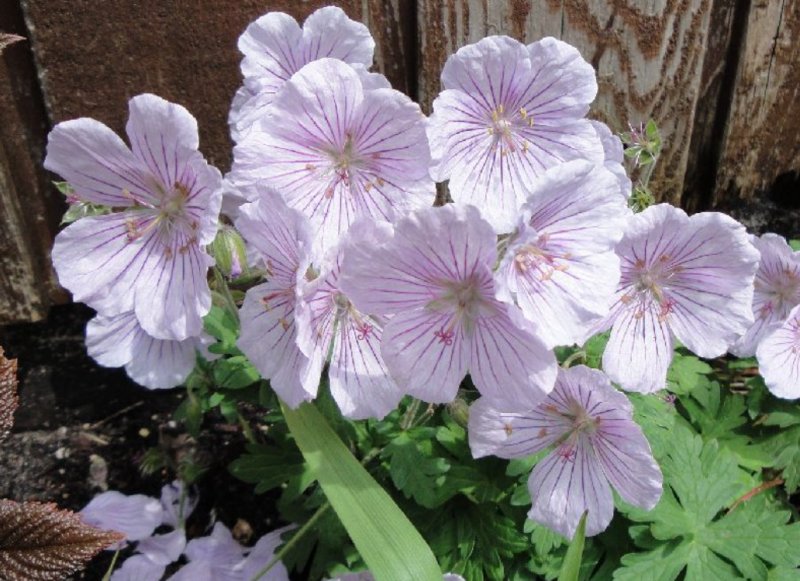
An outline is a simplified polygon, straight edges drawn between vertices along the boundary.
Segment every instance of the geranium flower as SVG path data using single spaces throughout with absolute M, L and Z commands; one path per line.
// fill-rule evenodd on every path
M 124 367 L 129 377 L 141 385 L 151 389 L 171 388 L 182 384 L 194 368 L 198 351 L 208 356 L 205 346 L 212 341 L 207 336 L 191 337 L 181 341 L 156 339 L 150 336 L 142 327 L 132 311 L 111 317 L 98 315 L 88 323 L 86 341 L 88 354 L 100 364 L 106 367 Z
M 384 323 L 366 315 L 355 308 L 341 288 L 339 282 L 342 258 L 352 244 L 364 244 L 368 233 L 361 234 L 362 229 L 373 231 L 370 224 L 362 222 L 355 224 L 350 232 L 353 236 L 353 242 L 347 237 L 327 262 L 319 276 L 305 285 L 296 308 L 297 340 L 300 349 L 309 359 L 317 361 L 320 368 L 330 355 L 328 374 L 331 393 L 344 416 L 355 419 L 375 417 L 381 418 L 394 409 L 404 394 L 388 373 L 381 355 L 381 343 Z
M 483 397 L 471 406 L 468 427 L 470 445 L 474 458 L 492 455 L 510 459 L 524 457 L 550 449 L 550 453 L 536 464 L 528 480 L 532 503 L 528 517 L 571 539 L 582 515 L 587 509 L 586 536 L 596 535 L 607 528 L 613 516 L 612 486 L 627 503 L 649 511 L 657 504 L 662 492 L 662 475 L 643 433 L 632 417 L 633 409 L 627 398 L 613 388 L 604 373 L 583 366 L 560 370 L 553 391 L 537 408 L 528 412 L 504 413 L 495 409 Z
M 153 95 L 141 95 L 130 100 L 127 130 L 132 150 L 106 126 L 94 120 L 85 118 L 59 123 L 50 133 L 45 167 L 68 181 L 78 200 L 120 209 L 110 214 L 80 218 L 56 236 L 52 257 L 60 283 L 72 292 L 75 300 L 84 302 L 107 317 L 132 311 L 149 336 L 161 339 L 183 340 L 202 331 L 202 318 L 211 308 L 211 296 L 205 274 L 214 261 L 204 249 L 215 237 L 221 200 L 219 171 L 207 164 L 199 152 L 196 120 L 183 108 Z
M 417 104 L 401 93 L 390 89 L 371 89 L 364 86 L 360 76 L 353 68 L 338 60 L 320 59 L 305 66 L 289 80 L 275 97 L 264 122 L 253 129 L 245 140 L 234 149 L 234 163 L 229 177 L 237 186 L 263 180 L 279 191 L 289 205 L 309 217 L 314 232 L 313 259 L 318 262 L 328 249 L 334 246 L 353 221 L 360 217 L 390 220 L 411 209 L 432 204 L 435 196 L 433 183 L 428 174 L 430 156 L 425 131 L 425 120 Z
M 622 141 L 617 135 L 613 134 L 607 125 L 599 121 L 594 120 L 590 120 L 590 122 L 597 133 L 601 141 L 604 153 L 604 167 L 615 175 L 618 181 L 620 187 L 620 191 L 626 200 L 631 197 L 632 189 L 632 182 L 625 169 L 623 164 L 624 158 L 624 147 Z
M 783 323 L 759 342 L 756 353 L 759 365 L 759 370 L 769 390 L 777 397 L 788 399 L 795 399 L 800 397 L 800 305 L 793 308 Z
M 596 131 L 584 117 L 597 92 L 594 70 L 580 55 L 577 49 L 561 41 L 549 37 L 526 46 L 511 38 L 503 36 L 491 36 L 460 49 L 448 58 L 441 75 L 444 91 L 435 99 L 429 129 L 432 155 L 436 162 L 431 174 L 438 181 L 449 180 L 450 193 L 455 202 L 476 205 L 498 233 L 509 233 L 516 225 L 517 212 L 528 196 L 528 186 L 547 169 L 568 160 L 582 159 L 601 164 L 604 159 L 603 147 Z
M 241 66 L 245 84 L 236 92 L 230 113 L 229 122 L 234 140 L 239 142 L 264 112 L 276 93 L 291 76 L 306 64 L 323 57 L 335 58 L 351 64 L 357 64 L 367 67 L 372 66 L 375 43 L 368 29 L 364 24 L 349 19 L 342 9 L 332 6 L 321 8 L 309 15 L 301 28 L 295 19 L 285 13 L 271 12 L 264 15 L 249 25 L 238 41 L 238 47 L 244 56 Z
M 761 256 L 754 283 L 754 293 L 752 306 L 755 322 L 739 340 L 731 347 L 731 352 L 740 357 L 748 357 L 754 355 L 760 341 L 775 330 L 785 321 L 793 307 L 800 304 L 800 252 L 795 252 L 781 235 L 766 233 L 760 237 L 750 236 L 751 241 Z
M 752 324 L 753 281 L 759 258 L 758 252 L 749 241 L 743 226 L 724 214 L 713 212 L 700 213 L 689 217 L 681 210 L 667 204 L 659 204 L 648 208 L 630 219 L 624 236 L 616 250 L 621 260 L 622 275 L 611 314 L 595 330 L 602 331 L 611 327 L 611 335 L 603 356 L 603 368 L 608 375 L 625 389 L 642 392 L 653 392 L 664 387 L 673 349 L 673 336 L 698 356 L 710 358 L 722 355 Z
M 116 491 L 108 491 L 95 496 L 80 512 L 81 519 L 87 524 L 103 530 L 111 530 L 119 532 L 126 536 L 126 541 L 137 541 L 151 536 L 156 528 L 161 524 L 162 511 L 160 502 L 156 499 L 142 495 L 134 495 L 128 496 Z M 108 549 L 113 550 L 119 548 L 115 546 Z
M 527 201 L 522 207 L 518 226 L 508 239 L 507 248 L 495 275 L 500 299 L 518 304 L 527 319 L 535 323 L 539 337 L 549 348 L 581 341 L 594 323 L 608 314 L 620 275 L 619 261 L 613 249 L 621 239 L 626 219 L 629 215 L 617 178 L 602 166 L 576 160 L 548 170 L 535 184 Z
M 294 407 L 316 397 L 322 362 L 309 360 L 299 349 L 296 342 L 295 310 L 299 283 L 309 269 L 310 226 L 304 216 L 289 207 L 277 193 L 265 187 L 256 186 L 260 191 L 261 200 L 241 206 L 236 226 L 267 271 L 267 281 L 248 290 L 240 310 L 241 330 L 238 346 L 287 405 Z
M 391 237 L 374 237 L 360 245 L 355 235 L 344 257 L 340 285 L 359 312 L 390 317 L 383 330 L 382 355 L 391 375 L 404 391 L 427 402 L 444 403 L 454 399 L 461 381 L 468 371 L 480 392 L 498 406 L 510 409 L 536 405 L 552 388 L 556 371 L 554 356 L 535 335 L 533 325 L 524 319 L 516 307 L 496 300 L 492 268 L 496 260 L 496 235 L 474 206 L 448 206 L 419 210 L 398 220 Z

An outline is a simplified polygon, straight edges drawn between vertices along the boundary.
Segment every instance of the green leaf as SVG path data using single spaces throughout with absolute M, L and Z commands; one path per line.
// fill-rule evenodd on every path
M 764 450 L 774 458 L 772 466 L 782 471 L 782 475 L 785 481 L 786 490 L 790 493 L 796 492 L 800 486 L 800 426 L 795 426 L 782 430 L 763 442 Z
M 232 475 L 245 482 L 256 484 L 255 493 L 259 494 L 280 486 L 292 477 L 299 476 L 308 470 L 301 454 L 283 450 L 275 447 L 252 444 L 248 444 L 245 453 L 229 465 L 229 470 Z
M 241 355 L 219 360 L 214 362 L 213 373 L 213 378 L 216 386 L 221 388 L 234 389 L 241 389 L 253 384 L 260 379 L 260 375 L 254 366 L 245 357 Z
M 795 251 L 799 251 L 800 249 L 800 240 L 792 239 L 788 241 L 791 248 Z
M 568 548 L 561 571 L 557 581 L 578 581 L 585 541 L 585 528 L 588 511 L 584 511 L 574 536 Z
M 295 410 L 282 406 L 287 423 L 304 457 L 365 562 L 377 581 L 440 581 L 442 574 L 433 554 L 423 538 L 389 496 L 344 445 L 319 412 L 310 404 L 303 404 Z
M 381 457 L 390 459 L 389 472 L 393 482 L 397 489 L 403 492 L 407 498 L 412 498 L 419 504 L 428 508 L 432 508 L 442 503 L 447 498 L 442 498 L 442 485 L 444 481 L 444 474 L 451 468 L 447 460 L 434 454 L 432 448 L 430 440 L 416 441 L 411 439 L 405 431 L 394 439 L 382 452 Z
M 745 502 L 731 511 L 721 512 L 739 497 L 758 486 L 759 481 L 738 467 L 733 453 L 719 446 L 716 440 L 704 441 L 681 423 L 677 423 L 673 432 L 673 447 L 661 463 L 666 486 L 660 503 L 651 512 L 622 507 L 630 519 L 649 525 L 649 535 L 639 528 L 634 538 L 635 542 L 648 551 L 625 555 L 621 560 L 623 566 L 614 573 L 614 579 L 635 581 L 650 580 L 674 580 L 685 570 L 685 581 L 696 581 L 738 579 L 766 579 L 768 566 L 800 566 L 800 524 L 785 525 L 790 517 L 789 512 L 778 510 L 768 502 L 766 493 Z
M 227 311 L 219 306 L 213 305 L 210 311 L 204 318 L 204 327 L 206 332 L 219 341 L 220 347 L 212 346 L 216 349 L 209 349 L 213 352 L 239 354 L 236 343 L 238 337 L 239 329 L 238 323 L 234 317 Z
M 704 376 L 712 372 L 712 367 L 705 362 L 694 356 L 675 353 L 673 361 L 669 369 L 667 377 L 668 381 L 668 389 L 674 393 L 683 395 L 691 392 L 703 382 L 708 381 Z

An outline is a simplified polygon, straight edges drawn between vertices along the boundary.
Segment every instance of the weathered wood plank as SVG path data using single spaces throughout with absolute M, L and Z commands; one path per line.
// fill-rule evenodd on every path
M 637 122 L 653 117 L 662 129 L 667 146 L 651 183 L 659 198 L 673 202 L 679 201 L 687 168 L 688 154 L 706 47 L 712 0 L 530 0 L 419 0 L 418 21 L 420 40 L 420 63 L 419 92 L 424 107 L 428 107 L 440 89 L 439 74 L 447 56 L 462 46 L 490 34 L 507 34 L 529 43 L 545 36 L 555 36 L 575 45 L 598 72 L 599 94 L 592 109 L 592 116 L 606 121 L 614 131 L 624 130 L 629 122 Z
M 771 189 L 774 201 L 787 208 L 800 208 L 800 76 L 800 0 L 762 0 L 752 2 L 747 21 L 746 34 L 743 41 L 729 118 L 724 136 L 713 201 L 715 205 L 722 207 L 732 204 L 737 199 L 751 199 Z M 800 226 L 795 225 L 794 236 L 800 232 Z
M 58 222 L 62 201 L 61 196 L 51 191 L 44 171 L 41 166 L 44 150 L 44 139 L 48 126 L 42 103 L 30 45 L 24 40 L 6 48 L 0 57 L 0 324 L 12 322 L 38 320 L 45 316 L 50 302 L 63 296 L 58 290 L 49 260 L 49 250 Z M 26 32 L 21 10 L 15 5 L 9 5 L 0 10 L 0 30 L 25 36 Z
M 127 100 L 138 93 L 153 92 L 187 107 L 199 120 L 202 150 L 209 160 L 225 172 L 230 162 L 232 144 L 228 135 L 227 116 L 233 94 L 241 83 L 238 65 L 241 57 L 236 47 L 238 37 L 250 22 L 268 11 L 279 10 L 289 13 L 301 22 L 315 9 L 330 3 L 323 0 L 296 2 L 292 0 L 247 0 L 222 4 L 212 0 L 145 0 L 138 2 L 127 0 L 22 0 L 32 35 L 47 107 L 53 122 L 80 116 L 95 117 L 119 131 L 123 129 L 127 113 Z M 406 29 L 401 25 L 406 3 L 401 0 L 349 0 L 340 4 L 350 17 L 365 21 L 378 37 L 377 64 L 397 88 L 407 91 L 408 83 L 403 54 Z

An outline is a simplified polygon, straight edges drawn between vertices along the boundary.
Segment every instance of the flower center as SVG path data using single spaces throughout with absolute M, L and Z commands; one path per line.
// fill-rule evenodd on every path
M 672 279 L 682 271 L 682 267 L 672 263 L 670 255 L 664 254 L 649 265 L 639 258 L 633 266 L 632 290 L 621 299 L 626 304 L 635 300 L 640 303 L 634 316 L 640 319 L 652 301 L 656 301 L 660 308 L 658 315 L 659 321 L 665 321 L 675 306 L 675 302 L 665 294 L 665 289 L 668 289 Z
M 452 344 L 455 333 L 454 329 L 459 322 L 466 333 L 471 333 L 474 328 L 474 323 L 481 315 L 483 310 L 491 308 L 491 303 L 486 300 L 482 288 L 482 281 L 476 276 L 472 276 L 466 279 L 455 281 L 444 281 L 440 283 L 443 291 L 438 297 L 427 304 L 426 308 L 436 311 L 452 312 L 453 315 L 447 327 L 438 330 L 434 333 L 439 341 L 448 345 Z
M 534 123 L 533 116 L 530 116 L 524 108 L 508 112 L 502 103 L 490 112 L 490 119 L 486 129 L 488 133 L 493 139 L 491 147 L 493 151 L 499 148 L 502 156 L 513 152 L 520 151 L 526 154 L 530 145 L 527 140 L 518 138 L 517 134 L 526 127 L 533 127 Z
M 551 279 L 557 271 L 566 271 L 569 265 L 562 261 L 567 261 L 572 257 L 570 253 L 559 254 L 547 249 L 548 235 L 544 234 L 534 243 L 524 245 L 517 249 L 514 258 L 514 266 L 519 274 L 529 276 L 536 275 L 543 282 Z

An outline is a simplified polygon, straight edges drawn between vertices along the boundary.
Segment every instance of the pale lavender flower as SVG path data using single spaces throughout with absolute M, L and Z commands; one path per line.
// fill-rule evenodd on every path
M 207 336 L 190 337 L 181 341 L 157 339 L 153 338 L 144 330 L 133 312 L 129 312 L 114 316 L 97 315 L 88 323 L 86 341 L 88 354 L 101 365 L 107 367 L 124 367 L 129 377 L 141 385 L 151 389 L 171 388 L 182 384 L 194 368 L 198 351 L 207 355 L 205 345 L 211 341 Z
M 643 433 L 632 417 L 633 409 L 627 398 L 613 388 L 604 373 L 582 366 L 560 370 L 553 391 L 537 408 L 529 412 L 503 413 L 493 408 L 483 397 L 471 406 L 468 429 L 470 445 L 474 458 L 492 455 L 510 459 L 524 457 L 550 449 L 551 453 L 537 463 L 527 481 L 533 504 L 528 517 L 572 539 L 583 512 L 587 510 L 586 536 L 596 535 L 607 528 L 613 516 L 614 504 L 611 487 L 628 503 L 646 510 L 652 509 L 658 502 L 662 492 L 662 475 Z
M 800 303 L 800 252 L 795 252 L 781 235 L 767 233 L 759 237 L 751 236 L 750 240 L 759 252 L 761 257 L 755 277 L 752 309 L 756 321 L 747 331 L 731 348 L 731 352 L 740 357 L 748 357 L 754 355 L 760 341 L 779 327 L 786 319 L 790 311 Z
M 94 497 L 80 512 L 81 519 L 87 524 L 103 530 L 111 530 L 119 532 L 126 536 L 126 541 L 137 541 L 151 536 L 153 532 L 161 523 L 161 506 L 158 500 L 144 495 L 137 495 L 127 496 L 117 491 L 108 491 Z M 109 547 L 110 550 L 118 547 Z
M 396 407 L 404 394 L 389 375 L 380 352 L 384 323 L 357 310 L 339 286 L 342 256 L 352 244 L 365 244 L 366 231 L 362 236 L 362 230 L 375 231 L 369 222 L 357 222 L 322 268 L 320 275 L 304 286 L 302 296 L 297 305 L 296 322 L 298 329 L 297 343 L 301 351 L 320 368 L 330 355 L 328 374 L 331 394 L 345 417 L 356 419 L 382 418 Z
M 276 551 L 283 542 L 281 536 L 289 530 L 295 528 L 293 524 L 263 535 L 250 551 L 246 558 L 235 565 L 233 569 L 242 581 L 251 581 L 255 575 L 265 568 L 273 559 Z M 260 578 L 264 581 L 288 581 L 289 577 L 287 569 L 283 563 L 279 561 L 264 575 Z
M 505 254 L 495 274 L 499 299 L 517 303 L 527 319 L 535 323 L 539 337 L 548 347 L 570 344 L 581 341 L 593 325 L 608 313 L 620 276 L 619 260 L 613 250 L 621 238 L 626 220 L 629 214 L 616 177 L 602 166 L 576 160 L 548 170 L 535 184 L 527 201 L 522 207 L 518 227 L 509 237 Z
M 795 399 L 800 397 L 800 304 L 789 313 L 785 321 L 777 328 L 759 342 L 756 353 L 759 365 L 759 370 L 768 388 L 775 396 L 786 399 Z
M 160 580 L 164 574 L 166 569 L 166 565 L 156 563 L 144 555 L 133 555 L 125 560 L 121 567 L 114 571 L 110 577 L 110 581 L 151 581 Z
M 205 273 L 213 261 L 204 248 L 215 236 L 220 205 L 220 173 L 208 165 L 198 151 L 197 122 L 185 108 L 148 94 L 131 99 L 127 131 L 132 150 L 106 126 L 92 119 L 85 118 L 59 123 L 50 133 L 45 167 L 66 179 L 80 200 L 121 209 L 111 214 L 80 218 L 57 235 L 53 251 L 53 261 L 61 284 L 72 292 L 75 300 L 85 302 L 108 317 L 132 311 L 148 334 L 156 338 L 181 340 L 200 334 L 203 318 L 210 308 L 212 300 Z
M 425 119 L 417 104 L 398 91 L 365 87 L 358 73 L 345 63 L 332 59 L 320 59 L 305 66 L 289 80 L 275 97 L 264 123 L 254 127 L 246 139 L 234 149 L 234 162 L 229 178 L 239 186 L 263 180 L 279 191 L 289 205 L 309 217 L 314 232 L 313 259 L 320 260 L 328 248 L 333 248 L 352 222 L 361 217 L 391 220 L 407 211 L 432 204 L 435 196 L 434 185 L 428 173 L 430 155 L 425 130 Z
M 177 529 L 168 533 L 157 535 L 153 535 L 141 540 L 138 544 L 136 550 L 154 563 L 164 566 L 166 566 L 178 560 L 186 547 L 186 537 L 184 529 Z
M 503 36 L 491 36 L 460 49 L 448 58 L 441 75 L 444 91 L 435 99 L 429 127 L 432 154 L 436 163 L 431 172 L 437 181 L 449 180 L 450 193 L 455 202 L 476 205 L 499 234 L 509 232 L 514 228 L 518 210 L 528 197 L 528 186 L 547 169 L 568 160 L 582 159 L 601 164 L 604 159 L 603 147 L 595 129 L 584 117 L 597 92 L 594 70 L 580 55 L 577 49 L 550 36 L 527 46 L 511 38 Z
M 185 484 L 180 480 L 176 480 L 171 483 L 167 484 L 162 487 L 160 501 L 162 508 L 162 524 L 170 526 L 177 529 L 181 527 L 193 512 L 199 502 L 199 498 L 194 494 L 185 490 Z
M 625 389 L 647 393 L 664 388 L 674 346 L 673 337 L 700 357 L 710 358 L 722 355 L 752 324 L 753 279 L 760 255 L 750 242 L 743 226 L 724 214 L 713 212 L 700 213 L 689 217 L 681 210 L 667 204 L 659 204 L 631 217 L 624 236 L 616 250 L 621 260 L 622 276 L 611 313 L 595 330 L 602 331 L 611 327 L 611 335 L 603 356 L 603 368 L 610 377 Z
M 251 248 L 255 250 L 259 260 L 267 272 L 265 282 L 248 290 L 240 310 L 241 330 L 238 346 L 287 405 L 294 407 L 316 396 L 322 365 L 320 360 L 311 361 L 301 352 L 296 343 L 297 333 L 295 314 L 299 285 L 310 266 L 308 255 L 311 231 L 308 221 L 298 212 L 288 207 L 281 197 L 272 190 L 262 187 L 259 201 L 243 205 L 236 226 Z
M 626 200 L 631 196 L 632 190 L 632 182 L 625 169 L 623 164 L 624 158 L 624 147 L 620 137 L 612 133 L 608 126 L 601 122 L 594 120 L 590 120 L 601 141 L 604 152 L 604 167 L 613 173 L 616 177 L 619 183 L 620 191 Z
M 398 220 L 392 236 L 382 242 L 376 237 L 361 245 L 354 238 L 344 258 L 340 286 L 361 313 L 391 317 L 385 325 L 382 340 L 382 356 L 392 376 L 404 391 L 426 401 L 440 403 L 452 401 L 467 371 L 481 393 L 500 407 L 511 409 L 536 405 L 552 388 L 556 372 L 555 357 L 535 335 L 533 324 L 525 320 L 517 308 L 496 299 L 492 268 L 497 258 L 496 235 L 474 206 L 449 206 L 419 210 Z
M 184 553 L 189 563 L 168 579 L 171 581 L 242 581 L 241 577 L 234 569 L 236 565 L 244 559 L 247 552 L 247 548 L 238 543 L 233 537 L 230 531 L 224 524 L 217 522 L 209 536 L 193 539 L 187 545 Z
M 296 20 L 287 14 L 279 12 L 270 12 L 251 23 L 239 39 L 238 46 L 244 57 L 241 66 L 245 84 L 237 92 L 232 105 L 229 122 L 234 140 L 238 142 L 261 116 L 272 100 L 275 94 L 291 76 L 309 62 L 326 57 L 339 59 L 350 64 L 368 67 L 372 65 L 375 44 L 365 24 L 351 20 L 339 7 L 328 6 L 317 10 L 308 16 L 301 30 Z

